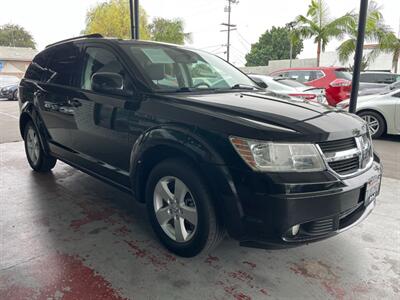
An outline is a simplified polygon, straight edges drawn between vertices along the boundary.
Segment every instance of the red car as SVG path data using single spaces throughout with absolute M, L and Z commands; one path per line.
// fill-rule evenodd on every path
M 311 68 L 298 68 L 282 69 L 271 73 L 271 76 L 278 77 L 289 77 L 307 85 L 319 88 L 325 88 L 327 101 L 332 106 L 336 106 L 336 104 L 350 97 L 352 76 L 345 68 L 337 67 L 315 67 Z

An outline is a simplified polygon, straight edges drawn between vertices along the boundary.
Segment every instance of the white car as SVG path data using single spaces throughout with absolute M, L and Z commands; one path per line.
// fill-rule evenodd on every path
M 326 100 L 325 94 L 325 90 L 320 88 L 310 87 L 290 78 L 280 77 L 275 78 L 270 76 L 264 75 L 259 75 L 252 74 L 247 75 L 257 83 L 261 82 L 265 84 L 268 91 L 274 92 L 274 93 L 292 97 L 300 98 L 304 100 L 317 102 L 319 103 L 328 104 Z
M 379 94 L 360 96 L 358 97 L 356 113 L 367 122 L 372 136 L 374 138 L 378 138 L 384 133 L 396 135 L 400 135 L 400 89 L 393 90 L 387 90 Z M 345 100 L 337 104 L 337 108 L 348 110 L 349 105 L 349 100 Z

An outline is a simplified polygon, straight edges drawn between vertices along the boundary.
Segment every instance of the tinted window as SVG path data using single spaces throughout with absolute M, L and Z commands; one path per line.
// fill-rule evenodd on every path
M 92 86 L 91 81 L 93 75 L 100 72 L 115 73 L 119 74 L 123 77 L 125 81 L 127 80 L 126 75 L 124 69 L 122 65 L 114 53 L 108 50 L 103 48 L 94 47 L 90 47 L 85 50 L 83 72 L 81 78 L 81 85 L 80 83 L 81 89 L 92 90 Z
M 310 81 L 310 71 L 305 71 L 298 70 L 294 71 L 289 71 L 288 73 L 288 77 L 296 80 L 303 83 L 306 82 Z
M 42 74 L 43 76 L 46 66 L 46 57 L 43 53 L 39 53 L 34 59 L 28 68 L 25 74 L 25 78 L 37 81 L 40 81 L 42 78 Z
M 308 87 L 303 84 L 297 81 L 290 79 L 276 79 L 277 82 L 278 80 L 278 82 L 287 86 L 296 88 L 299 87 L 299 88 L 302 87 Z
M 79 54 L 79 47 L 71 43 L 69 44 L 57 46 L 50 50 L 49 56 L 50 60 L 48 64 L 45 77 L 45 81 L 48 83 L 58 84 L 67 86 L 72 85 L 73 79 L 76 75 L 78 66 L 77 65 Z
M 335 71 L 336 78 L 341 79 L 352 80 L 352 76 L 350 72 L 346 71 Z
M 363 73 L 361 74 L 360 75 L 360 81 L 362 82 L 375 83 L 376 81 L 374 74 Z
M 362 73 L 360 77 L 360 81 L 364 82 L 375 83 L 383 83 L 390 84 L 396 81 L 396 75 L 394 74 L 386 73 L 388 74 L 382 73 Z

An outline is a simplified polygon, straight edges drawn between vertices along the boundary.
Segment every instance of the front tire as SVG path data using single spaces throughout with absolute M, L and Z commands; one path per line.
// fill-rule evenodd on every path
M 42 147 L 40 140 L 39 134 L 37 130 L 32 121 L 29 121 L 26 125 L 24 129 L 24 139 L 25 151 L 27 159 L 32 169 L 36 171 L 41 173 L 48 172 L 53 169 L 55 165 L 57 160 L 53 157 L 45 154 Z
M 146 194 L 146 203 L 149 216 L 153 229 L 163 245 L 172 252 L 180 256 L 187 257 L 191 257 L 195 256 L 201 252 L 209 252 L 218 245 L 224 235 L 224 229 L 218 221 L 211 197 L 202 177 L 196 171 L 189 161 L 178 159 L 167 159 L 156 166 L 151 172 L 147 181 Z
M 372 138 L 378 138 L 383 134 L 384 134 L 386 130 L 385 121 L 381 115 L 375 112 L 371 111 L 365 111 L 358 114 L 368 125 L 371 135 Z

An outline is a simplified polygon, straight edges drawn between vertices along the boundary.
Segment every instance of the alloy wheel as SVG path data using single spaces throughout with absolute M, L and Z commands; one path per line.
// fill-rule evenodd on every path
M 167 176 L 160 179 L 157 183 L 154 190 L 153 201 L 155 214 L 158 222 L 165 234 L 173 240 L 179 243 L 189 242 L 196 232 L 198 221 L 198 214 L 194 197 L 187 186 L 178 178 L 171 176 Z
M 37 165 L 39 158 L 40 152 L 40 148 L 39 139 L 37 134 L 35 130 L 31 127 L 28 130 L 26 138 L 28 139 L 26 140 L 27 146 L 27 150 L 29 157 L 33 164 Z
M 379 130 L 380 128 L 380 124 L 378 119 L 371 115 L 364 115 L 363 114 L 362 119 L 367 122 L 371 135 L 375 135 Z

